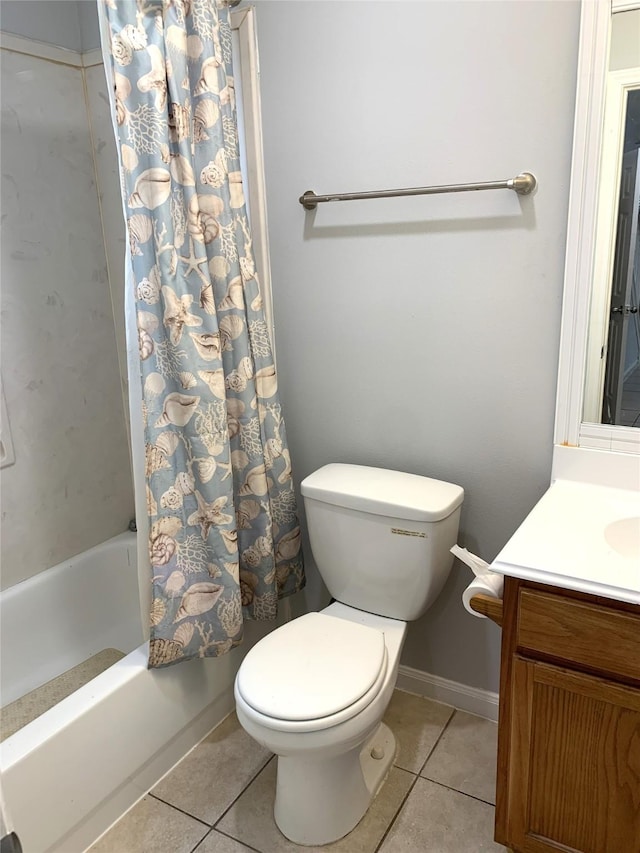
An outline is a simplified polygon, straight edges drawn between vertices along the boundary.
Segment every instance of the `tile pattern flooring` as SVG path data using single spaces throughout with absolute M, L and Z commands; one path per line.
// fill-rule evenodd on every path
M 90 849 L 90 853 L 272 853 L 319 850 L 336 853 L 480 853 L 506 850 L 493 841 L 497 726 L 491 722 L 426 699 L 396 690 L 384 719 L 393 730 L 399 746 L 394 767 L 365 817 L 349 835 L 333 844 L 318 848 L 296 846 L 281 835 L 272 817 L 277 760 L 255 742 L 240 727 L 233 713 L 190 753 Z

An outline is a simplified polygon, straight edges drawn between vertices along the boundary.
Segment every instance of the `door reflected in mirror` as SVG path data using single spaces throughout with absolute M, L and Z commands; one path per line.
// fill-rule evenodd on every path
M 617 214 L 609 306 L 608 332 L 601 418 L 601 423 L 640 427 L 640 230 L 639 226 L 640 202 L 640 89 L 627 90 L 626 115 L 621 142 L 621 162 L 617 206 Z

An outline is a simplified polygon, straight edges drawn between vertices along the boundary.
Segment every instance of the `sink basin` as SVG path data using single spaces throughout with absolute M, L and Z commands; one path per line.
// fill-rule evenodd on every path
M 611 523 L 605 527 L 604 534 L 607 544 L 623 557 L 629 558 L 640 559 L 640 516 L 621 519 Z

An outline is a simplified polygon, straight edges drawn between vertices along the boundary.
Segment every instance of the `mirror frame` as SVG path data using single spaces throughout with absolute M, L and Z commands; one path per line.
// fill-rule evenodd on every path
M 567 239 L 554 442 L 555 446 L 576 447 L 640 455 L 640 428 L 583 422 L 583 413 L 591 305 L 592 284 L 595 270 L 596 231 L 601 173 L 600 168 L 604 131 L 605 99 L 608 81 L 609 53 L 612 14 L 640 8 L 640 0 L 625 3 L 617 0 L 582 0 L 580 37 Z

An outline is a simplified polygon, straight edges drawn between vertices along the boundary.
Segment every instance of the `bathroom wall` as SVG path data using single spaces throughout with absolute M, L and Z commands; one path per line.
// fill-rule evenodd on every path
M 112 310 L 82 74 L 82 70 L 2 49 L 2 372 L 16 459 L 15 465 L 2 470 L 2 585 L 7 588 L 124 530 L 134 512 L 128 446 Z
M 459 483 L 466 492 L 459 542 L 490 562 L 550 483 L 551 459 L 579 28 L 579 4 L 575 2 L 299 2 L 261 2 L 257 6 L 270 238 L 278 368 L 296 479 L 331 461 L 355 462 L 413 472 Z M 406 665 L 474 687 L 497 690 L 500 632 L 493 624 L 467 615 L 459 601 L 471 571 L 457 562 L 437 605 L 410 629 L 402 661 Z M 523 170 L 535 172 L 540 184 L 534 198 L 521 198 L 507 191 L 323 205 L 306 214 L 296 200 L 308 188 L 320 193 L 504 179 Z
M 461 483 L 467 491 L 459 542 L 491 561 L 549 483 L 579 23 L 579 3 L 569 2 L 341 2 L 260 0 L 257 9 L 278 366 L 296 479 L 328 461 L 347 461 L 412 471 Z M 457 563 L 449 583 L 430 613 L 411 627 L 403 658 L 406 665 L 473 686 L 496 690 L 500 632 L 491 624 L 466 615 L 459 596 L 471 575 Z M 315 214 L 305 214 L 296 199 L 306 188 L 327 192 L 507 178 L 525 169 L 535 172 L 541 185 L 529 200 L 500 192 L 322 205 Z M 107 177 L 112 166 L 99 68 L 87 72 L 103 208 L 116 210 Z M 77 5 L 84 51 L 97 46 L 94 4 L 87 0 Z M 307 605 L 319 607 L 325 594 L 311 565 Z M 114 224 L 106 235 L 107 255 L 122 239 Z

